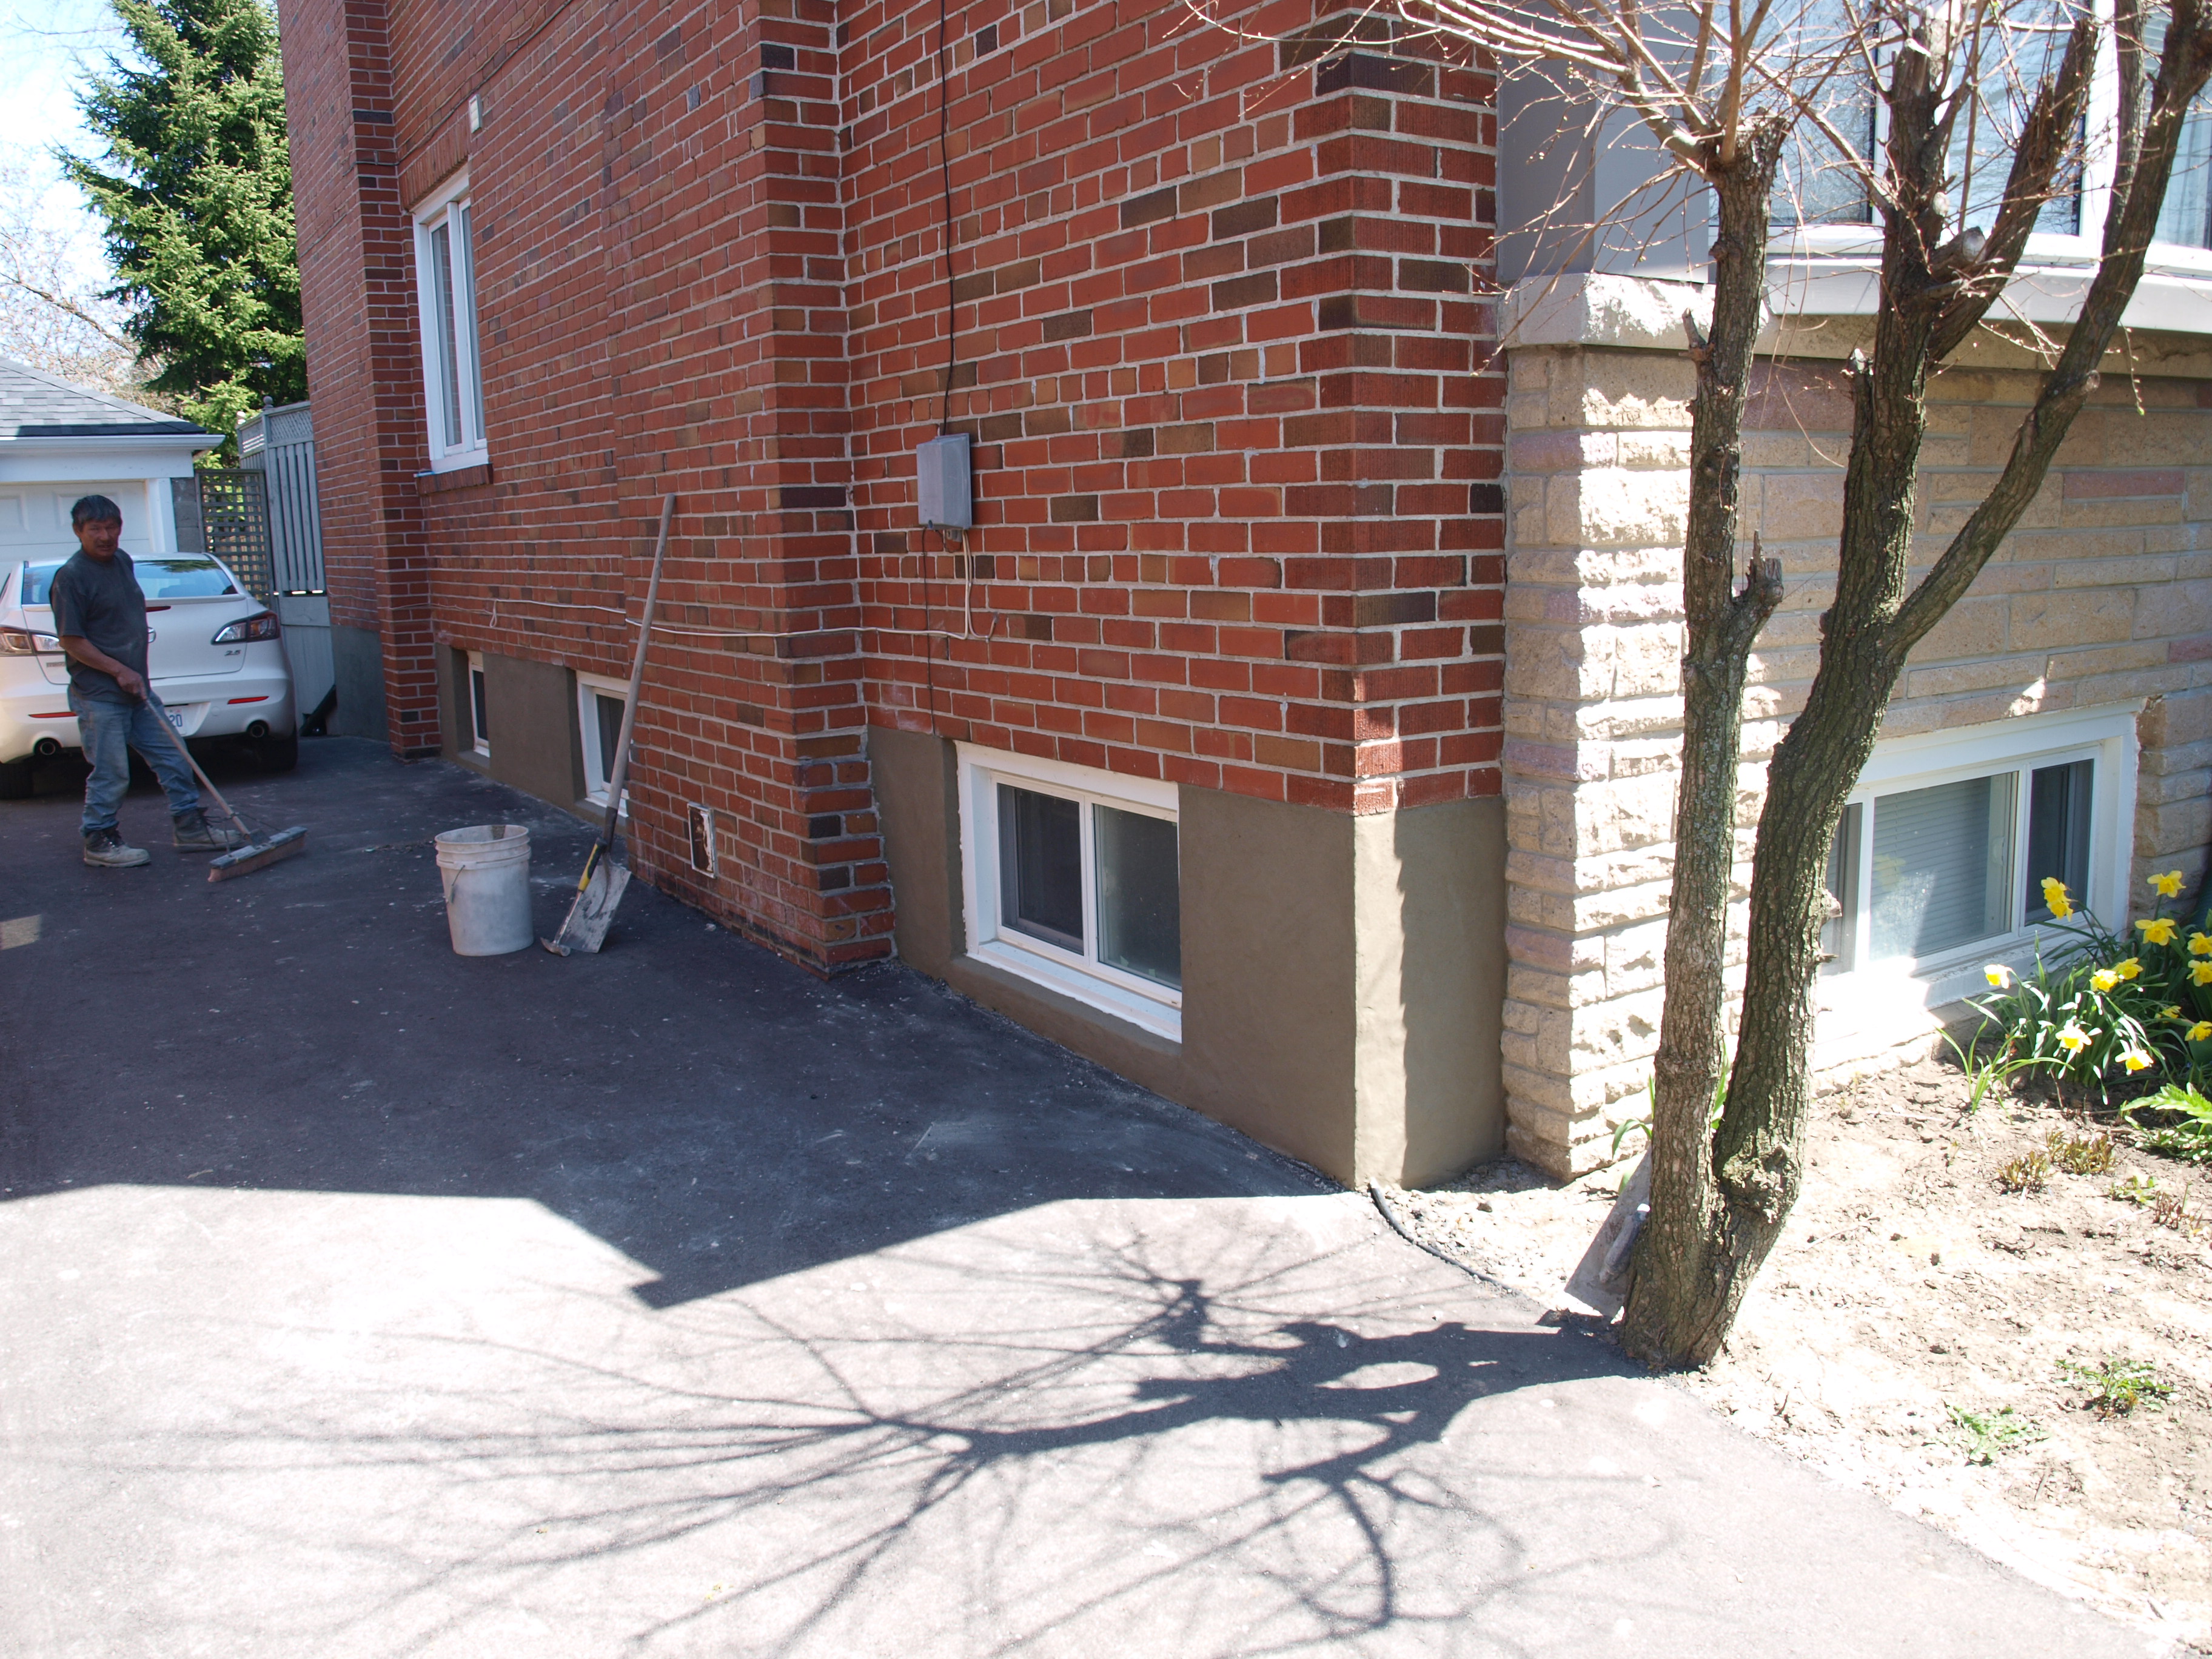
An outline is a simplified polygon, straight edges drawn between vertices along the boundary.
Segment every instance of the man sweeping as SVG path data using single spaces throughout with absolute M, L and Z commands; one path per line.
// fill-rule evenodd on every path
M 81 550 L 54 574 L 49 597 L 61 646 L 70 660 L 70 707 L 77 716 L 83 753 L 91 768 L 82 820 L 83 861 L 96 867 L 131 867 L 149 863 L 148 851 L 125 844 L 118 828 L 118 809 L 129 787 L 129 751 L 135 748 L 161 782 L 171 809 L 174 846 L 187 851 L 221 853 L 240 845 L 242 836 L 207 823 L 192 777 L 167 735 L 155 727 L 165 716 L 149 697 L 147 607 L 129 555 L 121 550 L 122 511 L 111 499 L 94 494 L 75 502 L 70 522 Z

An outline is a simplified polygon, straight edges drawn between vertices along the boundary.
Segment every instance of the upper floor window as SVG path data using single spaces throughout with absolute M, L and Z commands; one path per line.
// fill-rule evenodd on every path
M 1954 225 L 1992 228 L 2010 172 L 2017 136 L 2042 81 L 2057 72 L 2075 19 L 2092 8 L 2103 24 L 2089 115 L 2037 219 L 2032 254 L 2087 257 L 2100 234 L 2114 168 L 2110 126 L 2118 102 L 2118 58 L 2112 39 L 2112 0 L 2015 0 L 1990 10 L 1978 38 L 1966 45 L 1978 95 L 1953 119 L 1946 161 Z M 1818 112 L 1827 131 L 1801 117 L 1784 152 L 1774 197 L 1773 222 L 1798 229 L 1818 247 L 1847 228 L 1871 225 L 1875 219 L 1862 169 L 1869 161 L 1878 166 L 1887 136 L 1887 111 L 1875 94 L 1875 78 L 1887 72 L 1879 52 L 1871 64 L 1851 46 L 1850 18 L 1865 15 L 1835 0 L 1810 0 L 1796 28 L 1806 36 L 1798 55 L 1816 67 L 1801 94 L 1805 108 Z M 2193 268 L 2204 261 L 2186 251 L 2212 248 L 2212 100 L 2202 100 L 2186 125 L 2156 235 L 2173 262 Z M 2143 71 L 2154 74 L 2166 15 L 2155 9 L 2147 21 Z M 1836 244 L 1856 246 L 1847 233 Z
M 483 404 L 477 342 L 474 245 L 466 175 L 450 184 L 418 212 L 416 228 L 418 311 L 422 343 L 430 466 L 437 471 L 477 464 L 484 459 Z
M 2212 93 L 2200 94 L 2185 120 L 2172 175 L 2154 240 L 2197 249 L 2212 249 Z M 2162 11 L 2148 19 L 2145 43 L 2146 75 L 2153 73 L 2164 42 L 2167 17 Z

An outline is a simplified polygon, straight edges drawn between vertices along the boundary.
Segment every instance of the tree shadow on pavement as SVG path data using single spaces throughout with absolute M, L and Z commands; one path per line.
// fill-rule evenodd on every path
M 26 971 L 0 1008 L 0 1042 L 20 1061 L 0 1077 L 0 1201 L 106 1183 L 531 1198 L 617 1245 L 647 1270 L 639 1296 L 660 1308 L 1058 1198 L 1283 1194 L 1328 1189 L 1309 1172 L 893 965 L 825 982 L 635 882 L 603 956 L 459 958 L 450 951 L 430 836 L 456 824 L 512 820 L 531 827 L 539 931 L 556 928 L 591 836 L 584 823 L 452 763 L 401 765 L 365 741 L 327 738 L 305 746 L 297 774 L 240 783 L 238 805 L 252 819 L 307 823 L 309 855 L 221 885 L 161 846 L 150 869 L 90 872 L 77 863 L 76 803 L 41 799 L 0 814 L 0 854 L 29 878 L 13 904 L 38 915 L 37 945 L 6 962 Z M 88 995 L 108 1012 L 87 1027 Z
M 696 1336 L 778 1385 L 758 1392 L 697 1382 L 690 1367 L 614 1366 L 532 1346 L 425 1341 L 421 1368 L 446 1383 L 349 1395 L 339 1421 L 277 1413 L 231 1426 L 189 1462 L 201 1489 L 213 1489 L 207 1462 L 388 1486 L 406 1507 L 368 1535 L 349 1508 L 326 1540 L 299 1511 L 257 1518 L 262 1557 L 339 1552 L 356 1595 L 343 1608 L 301 1606 L 291 1635 L 373 1651 L 372 1632 L 463 1632 L 518 1607 L 593 1604 L 606 1650 L 994 1655 L 1045 1651 L 1304 1653 L 1389 1633 L 1412 1651 L 1515 1653 L 1514 1619 L 1554 1593 L 1561 1575 L 1656 1553 L 1664 1540 L 1614 1510 L 1622 1479 L 1565 1474 L 1509 1420 L 1478 1421 L 1528 1387 L 1621 1376 L 1619 1355 L 1586 1335 L 1439 1321 L 1379 1282 L 1357 1288 L 1377 1314 L 1345 1321 L 1284 1316 L 1348 1267 L 1327 1250 L 1290 1261 L 1256 1245 L 1212 1272 L 1189 1273 L 1181 1249 L 1104 1224 L 1030 1263 L 1060 1317 L 1041 1327 L 1006 1306 L 1005 1286 L 954 1239 L 921 1241 L 897 1254 L 915 1295 L 974 1330 L 856 1325 L 817 1293 L 761 1289 L 719 1303 Z M 1541 1462 L 1548 1524 L 1572 1549 L 1535 1548 L 1486 1486 Z M 711 1591 L 668 1612 L 665 1562 L 725 1561 Z M 457 1530 L 458 1510 L 505 1521 Z

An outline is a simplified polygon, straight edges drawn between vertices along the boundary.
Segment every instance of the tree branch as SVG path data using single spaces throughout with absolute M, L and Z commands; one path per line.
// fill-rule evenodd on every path
M 135 344 L 118 331 L 86 310 L 80 303 L 62 294 L 54 292 L 14 272 L 0 272 L 0 281 L 66 315 L 95 331 L 101 338 L 120 349 L 136 353 Z
M 2062 163 L 2075 146 L 2089 97 L 2096 56 L 2098 25 L 2086 16 L 2075 22 L 2057 74 L 2040 85 L 2018 141 L 1997 218 L 1976 262 L 1939 317 L 1929 345 L 1934 362 L 1944 362 L 1978 325 L 2015 269 Z
M 2172 18 L 2160 60 L 2137 164 L 2126 194 L 2108 215 L 2100 264 L 2064 348 L 2020 428 L 2001 477 L 1884 630 L 1883 653 L 1899 663 L 1965 593 L 2041 487 L 2057 448 L 2095 384 L 2097 370 L 2139 283 L 2178 152 L 2189 106 L 2212 76 L 2212 28 L 2205 25 L 2204 0 L 2173 0 Z

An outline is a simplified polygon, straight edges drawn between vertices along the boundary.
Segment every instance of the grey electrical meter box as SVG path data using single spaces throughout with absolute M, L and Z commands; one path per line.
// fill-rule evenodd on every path
M 918 503 L 920 521 L 924 527 L 941 531 L 963 531 L 973 526 L 969 435 L 963 433 L 943 435 L 921 443 L 917 451 Z

